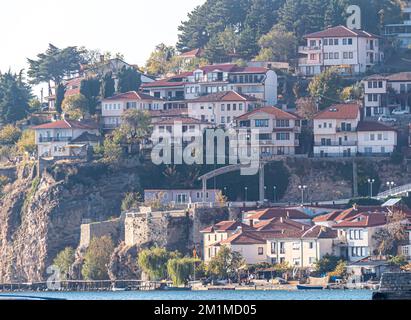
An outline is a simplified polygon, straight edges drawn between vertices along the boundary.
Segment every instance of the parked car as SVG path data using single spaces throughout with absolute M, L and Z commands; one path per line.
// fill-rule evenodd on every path
M 384 115 L 382 117 L 381 115 L 378 119 L 379 122 L 396 122 L 397 120 L 397 119 Z
M 392 115 L 404 115 L 409 114 L 409 111 L 407 110 L 395 109 L 394 111 L 393 109 Z

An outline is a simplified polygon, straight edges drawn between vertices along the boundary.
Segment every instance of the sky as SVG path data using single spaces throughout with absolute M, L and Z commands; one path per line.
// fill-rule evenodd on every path
M 68 1 L 44 0 L 8 0 L 0 2 L 0 71 L 27 69 L 26 57 L 35 58 L 37 54 L 46 50 L 49 42 L 59 47 L 74 46 L 84 46 L 90 49 L 99 49 L 103 51 L 119 52 L 124 54 L 126 61 L 131 64 L 143 65 L 156 45 L 163 42 L 168 45 L 176 45 L 179 23 L 187 19 L 187 14 L 197 6 L 203 4 L 206 0 L 72 0 Z

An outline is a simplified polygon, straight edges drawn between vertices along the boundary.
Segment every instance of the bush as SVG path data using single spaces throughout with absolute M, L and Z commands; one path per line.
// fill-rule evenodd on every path
M 108 275 L 107 265 L 109 264 L 111 255 L 114 250 L 114 245 L 110 237 L 106 236 L 99 238 L 94 238 L 92 239 L 84 257 L 84 264 L 82 269 L 82 273 L 83 277 L 87 280 L 106 280 L 109 278 Z
M 186 284 L 190 278 L 194 275 L 194 271 L 197 263 L 198 265 L 201 261 L 194 258 L 185 257 L 180 259 L 176 258 L 168 260 L 167 267 L 167 271 L 170 278 L 175 286 L 178 286 Z
M 341 258 L 333 255 L 326 254 L 322 259 L 318 260 L 315 264 L 315 269 L 318 273 L 323 274 L 325 274 L 334 271 L 337 267 L 341 261 Z
M 157 281 L 167 279 L 167 265 L 169 260 L 180 257 L 178 253 L 170 253 L 164 248 L 152 247 L 154 248 L 144 250 L 139 253 L 138 258 L 138 266 L 148 275 L 150 280 Z
M 5 125 L 0 131 L 0 145 L 14 145 L 19 139 L 21 135 L 21 131 L 16 127 L 12 125 Z
M 128 211 L 132 209 L 138 209 L 139 206 L 141 202 L 141 195 L 138 193 L 127 193 L 123 199 L 121 207 L 122 211 Z
M 75 253 L 73 248 L 69 247 L 67 247 L 59 253 L 56 257 L 53 262 L 53 264 L 59 268 L 61 277 L 63 279 L 67 279 L 70 271 L 70 269 L 73 264 L 75 260 Z
M 401 164 L 403 162 L 404 158 L 404 157 L 403 153 L 397 150 L 395 150 L 391 155 L 391 156 L 390 160 L 392 164 L 397 165 Z
M 408 263 L 407 258 L 401 255 L 399 255 L 397 256 L 391 257 L 388 261 L 389 265 L 394 266 L 403 267 L 407 265 Z
M 351 207 L 355 205 L 366 206 L 378 206 L 382 204 L 382 202 L 376 199 L 370 198 L 354 198 L 356 199 L 351 199 L 348 204 Z

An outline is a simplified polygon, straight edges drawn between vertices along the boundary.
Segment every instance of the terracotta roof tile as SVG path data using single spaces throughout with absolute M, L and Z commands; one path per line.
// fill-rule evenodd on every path
M 387 218 L 385 214 L 381 213 L 361 213 L 351 218 L 341 222 L 332 227 L 335 228 L 361 228 L 381 226 L 386 224 L 387 222 Z
M 318 113 L 314 118 L 315 119 L 355 119 L 360 116 L 359 115 L 360 111 L 360 106 L 357 104 L 335 104 L 324 110 Z
M 251 212 L 248 213 L 253 213 L 252 215 L 248 217 L 248 219 L 257 220 L 268 220 L 274 218 L 278 218 L 283 217 L 281 218 L 296 219 L 310 219 L 310 217 L 306 214 L 296 209 L 282 208 L 269 208 L 267 209 Z
M 379 36 L 370 33 L 363 30 L 352 30 L 344 26 L 339 25 L 341 26 L 337 26 L 333 27 L 320 31 L 305 35 L 304 38 L 313 38 L 334 37 L 358 37 L 375 38 L 379 38 Z
M 210 226 L 206 228 L 201 231 L 202 233 L 219 232 L 234 231 L 238 229 L 238 228 L 242 228 L 244 230 L 253 230 L 253 228 L 247 225 L 240 222 L 234 221 L 222 221 L 214 225 Z
M 97 124 L 93 122 L 85 122 L 69 120 L 59 120 L 61 121 L 56 121 L 48 123 L 47 123 L 33 127 L 32 129 L 36 130 L 41 129 L 71 129 L 69 128 L 78 129 L 87 129 L 94 130 L 98 128 Z
M 396 130 L 390 127 L 379 122 L 372 122 L 360 121 L 357 127 L 357 131 L 363 132 L 370 131 L 396 131 Z
M 249 244 L 265 244 L 267 240 L 265 240 L 259 236 L 260 235 L 254 232 L 243 232 L 245 231 L 234 234 L 225 240 L 221 241 L 220 243 L 221 245 L 230 244 L 244 244 L 242 245 Z
M 116 100 L 157 100 L 161 101 L 163 99 L 159 98 L 156 98 L 147 94 L 141 92 L 131 91 L 129 92 L 123 93 L 115 95 L 111 97 L 102 100 L 111 100 L 109 101 Z
M 235 119 L 238 121 L 247 120 L 248 120 L 250 116 L 260 113 L 266 113 L 272 115 L 274 115 L 276 119 L 286 119 L 284 120 L 291 119 L 298 119 L 298 117 L 293 114 L 287 112 L 275 107 L 269 107 L 264 107 L 255 109 Z
M 234 101 L 232 102 L 238 101 L 242 102 L 251 101 L 258 101 L 258 99 L 252 96 L 247 95 L 235 92 L 236 91 L 225 91 L 227 92 L 223 92 L 215 93 L 207 95 L 188 101 L 188 103 L 207 102 Z

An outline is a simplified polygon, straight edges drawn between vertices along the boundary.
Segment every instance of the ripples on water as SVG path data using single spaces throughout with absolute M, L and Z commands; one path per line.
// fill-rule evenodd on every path
M 43 297 L 58 298 L 72 300 L 370 300 L 372 297 L 372 292 L 368 290 L 313 290 L 303 291 L 298 291 L 177 291 L 173 292 L 159 291 L 153 291 L 149 292 L 145 291 L 127 292 L 66 292 L 58 293 L 54 292 L 28 293 L 20 293 L 20 295 L 25 295 L 39 297 Z

